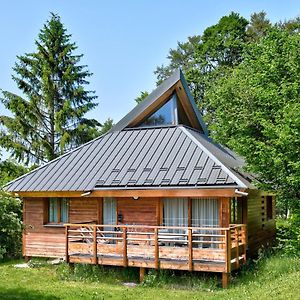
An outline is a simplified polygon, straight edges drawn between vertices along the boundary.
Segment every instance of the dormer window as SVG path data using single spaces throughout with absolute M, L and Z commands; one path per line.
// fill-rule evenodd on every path
M 138 127 L 148 127 L 152 126 L 169 125 L 175 125 L 178 123 L 177 112 L 177 98 L 176 94 L 173 94 L 171 98 L 165 103 L 155 112 L 151 115 L 146 118 Z
M 154 126 L 173 125 L 183 124 L 189 126 L 191 126 L 189 121 L 180 102 L 177 97 L 176 93 L 174 93 L 169 99 L 152 114 L 142 121 L 137 127 L 150 127 Z

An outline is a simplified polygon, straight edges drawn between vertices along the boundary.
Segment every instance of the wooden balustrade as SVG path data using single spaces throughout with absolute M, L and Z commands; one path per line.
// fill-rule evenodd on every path
M 77 262 L 108 265 L 126 266 L 134 266 L 142 268 L 169 269 L 177 269 L 193 271 L 206 271 L 219 272 L 223 273 L 223 286 L 227 286 L 229 275 L 231 270 L 239 268 L 241 264 L 246 261 L 246 225 L 231 225 L 227 228 L 205 227 L 179 227 L 157 226 L 129 225 L 107 225 L 85 224 L 65 224 L 66 240 L 66 261 L 72 263 Z

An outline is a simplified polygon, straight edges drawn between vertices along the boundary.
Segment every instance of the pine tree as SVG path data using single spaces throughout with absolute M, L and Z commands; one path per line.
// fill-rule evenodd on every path
M 41 30 L 35 43 L 37 50 L 33 53 L 27 53 L 22 56 L 17 56 L 17 62 L 13 69 L 15 73 L 12 77 L 21 91 L 22 97 L 8 91 L 3 91 L 3 96 L 1 100 L 7 109 L 11 112 L 12 116 L 0 116 L 0 146 L 11 152 L 12 156 L 20 161 L 37 164 L 51 160 L 69 150 L 97 136 L 99 123 L 95 120 L 85 118 L 85 114 L 97 106 L 95 92 L 86 90 L 86 86 L 90 82 L 86 79 L 93 75 L 87 69 L 87 65 L 78 65 L 83 55 L 74 54 L 77 48 L 76 44 L 71 41 L 71 37 L 62 23 L 59 16 L 51 13 L 51 18 L 45 24 Z

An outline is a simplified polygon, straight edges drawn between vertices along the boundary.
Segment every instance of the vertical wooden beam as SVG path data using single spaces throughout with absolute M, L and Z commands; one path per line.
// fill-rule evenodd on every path
M 145 268 L 141 267 L 140 266 L 139 279 L 140 279 L 140 283 L 142 283 L 144 280 L 145 272 Z
M 222 287 L 224 288 L 228 288 L 230 281 L 230 273 L 222 273 Z
M 159 250 L 158 233 L 158 228 L 155 228 L 154 231 L 154 244 L 155 250 L 154 255 L 155 253 L 154 257 L 155 269 L 159 269 Z
M 191 227 L 192 225 L 192 199 L 190 198 L 188 198 L 188 226 Z
M 65 229 L 65 259 L 66 263 L 69 263 L 69 253 L 68 249 L 69 245 L 69 241 L 68 232 L 69 226 L 66 226 Z
M 235 238 L 236 254 L 236 267 L 238 270 L 239 266 L 239 229 L 237 226 L 235 229 Z
M 96 264 L 98 263 L 97 254 L 97 227 L 95 224 L 93 227 L 93 263 Z
M 164 199 L 160 198 L 160 226 L 164 225 L 163 224 L 163 216 L 164 218 L 163 211 L 163 200 Z
M 188 230 L 188 252 L 189 256 L 188 265 L 189 271 L 193 271 L 193 252 L 192 235 L 192 230 L 190 227 Z
M 225 268 L 225 272 L 222 273 L 222 286 L 223 288 L 227 288 L 229 284 L 230 279 L 231 265 L 231 232 L 230 228 L 229 228 L 225 230 L 226 253 Z
M 220 219 L 221 223 L 220 226 L 223 227 L 229 227 L 230 221 L 230 198 L 221 198 L 221 207 L 220 212 L 221 214 Z
M 156 224 L 158 227 L 161 223 L 161 218 L 160 214 L 161 216 L 160 201 L 161 201 L 160 198 L 157 198 L 156 213 Z
M 246 253 L 247 251 L 247 227 L 246 225 L 242 225 L 242 243 L 244 244 L 243 255 L 242 254 L 244 263 L 246 262 L 247 257 Z
M 97 222 L 98 224 L 102 224 L 102 202 L 103 202 L 101 198 L 100 198 L 96 200 L 97 202 Z
M 126 227 L 122 227 L 123 233 L 122 231 L 123 247 L 123 266 L 126 267 L 128 266 L 127 248 L 127 229 Z
M 231 271 L 231 231 L 230 229 L 226 229 L 225 232 L 226 250 L 226 258 L 225 265 L 226 273 L 230 273 Z

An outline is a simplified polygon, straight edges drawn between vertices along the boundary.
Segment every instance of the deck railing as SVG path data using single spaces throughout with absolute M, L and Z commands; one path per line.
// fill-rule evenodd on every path
M 227 228 L 205 227 L 179 227 L 157 226 L 129 225 L 107 225 L 85 224 L 65 224 L 66 236 L 66 261 L 108 265 L 129 266 L 145 267 L 150 268 L 179 269 L 193 271 L 208 271 L 228 273 L 233 269 L 239 268 L 240 264 L 246 262 L 246 225 L 242 224 L 240 225 L 232 224 Z

